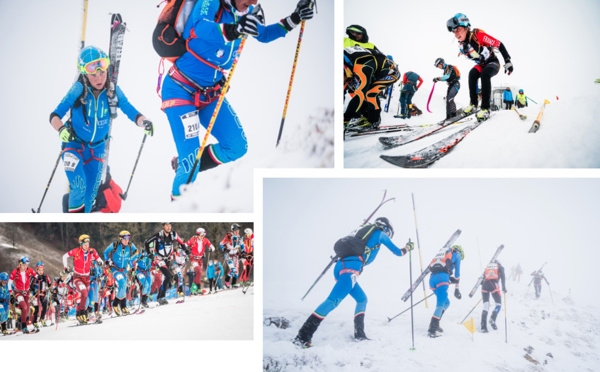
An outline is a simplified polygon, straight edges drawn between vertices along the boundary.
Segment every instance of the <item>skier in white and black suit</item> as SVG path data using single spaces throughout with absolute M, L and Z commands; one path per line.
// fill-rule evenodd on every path
M 488 332 L 487 327 L 487 317 L 490 303 L 489 300 L 491 294 L 496 305 L 490 317 L 490 325 L 494 330 L 498 329 L 495 322 L 498 314 L 501 309 L 501 299 L 499 281 L 502 281 L 502 291 L 506 294 L 505 275 L 505 270 L 498 260 L 493 260 L 486 268 L 484 275 L 484 279 L 482 286 L 483 309 L 481 321 L 481 331 L 485 333 Z

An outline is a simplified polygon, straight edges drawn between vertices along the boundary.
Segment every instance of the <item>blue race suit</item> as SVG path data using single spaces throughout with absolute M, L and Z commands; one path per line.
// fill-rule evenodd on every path
M 70 90 L 51 114 L 51 119 L 55 116 L 62 118 L 72 108 L 71 126 L 77 138 L 65 144 L 63 156 L 64 167 L 69 181 L 69 212 L 90 212 L 100 185 L 104 159 L 105 143 L 108 138 L 110 123 L 109 109 L 106 89 L 102 90 L 97 100 L 92 92 L 92 88 L 88 87 L 86 98 L 86 105 L 82 106 L 79 98 L 83 91 L 83 85 L 79 81 L 74 83 Z M 134 123 L 140 113 L 129 102 L 122 90 L 117 85 L 116 92 L 118 100 L 118 106 Z
M 429 284 L 431 289 L 435 294 L 437 299 L 436 308 L 433 317 L 439 319 L 441 318 L 443 312 L 449 307 L 450 303 L 448 295 L 448 290 L 450 282 L 450 274 L 454 271 L 454 276 L 458 281 L 460 278 L 460 272 L 461 256 L 460 252 L 454 250 L 452 253 L 450 273 L 444 271 L 431 274 Z
M 336 308 L 347 295 L 352 296 L 356 302 L 355 317 L 365 312 L 367 303 L 367 297 L 357 281 L 363 267 L 373 262 L 377 256 L 381 244 L 385 245 L 395 256 L 403 256 L 403 250 L 394 245 L 388 236 L 382 230 L 376 230 L 369 238 L 366 245 L 370 251 L 361 256 L 352 256 L 339 260 L 336 264 L 334 270 L 334 276 L 337 281 L 327 299 L 314 311 L 313 315 L 321 319 L 325 318 L 332 310 Z
M 10 299 L 9 291 L 7 286 L 0 286 L 0 323 L 4 323 L 8 318 L 9 314 L 9 301 L 10 303 L 9 297 Z
M 241 16 L 226 0 L 224 8 L 220 8 L 220 0 L 199 0 L 189 17 L 182 35 L 184 39 L 189 39 L 188 52 L 176 60 L 174 68 L 186 77 L 187 83 L 175 79 L 169 74 L 164 80 L 162 90 L 163 108 L 168 118 L 178 153 L 178 164 L 172 188 L 172 198 L 180 196 L 180 186 L 186 183 L 200 147 L 199 126 L 207 128 L 218 101 L 218 94 L 215 90 L 208 94 L 193 94 L 200 91 L 194 84 L 205 89 L 212 89 L 219 85 L 224 77 L 223 72 L 231 68 L 237 51 L 242 39 L 227 40 L 223 31 L 223 24 L 237 24 Z M 247 140 L 239 119 L 229 102 L 225 97 L 210 134 L 217 139 L 218 143 L 207 146 L 200 160 L 199 171 L 207 170 L 221 164 L 237 160 L 247 152 Z M 266 43 L 285 36 L 288 32 L 281 22 L 267 26 L 258 25 L 258 41 Z M 182 99 L 189 102 L 185 103 L 168 104 Z M 198 96 L 198 107 L 193 103 Z M 198 172 L 194 172 L 193 182 Z M 247 11 L 253 11 L 251 5 Z
M 152 262 L 150 258 L 144 253 L 137 259 L 137 268 L 136 275 L 140 283 L 141 287 L 140 293 L 143 297 L 143 295 L 150 295 L 151 288 L 152 282 L 152 276 L 149 272 Z
M 99 302 L 99 295 L 101 279 L 101 275 L 102 271 L 96 261 L 93 261 L 90 272 L 91 275 L 90 280 L 90 284 L 87 298 L 86 303 L 87 308 L 92 307 L 94 304 Z
M 120 300 L 124 299 L 127 294 L 127 273 L 128 267 L 131 267 L 139 254 L 137 249 L 133 243 L 127 246 L 124 246 L 120 243 L 115 242 L 107 247 L 104 252 L 105 261 L 112 259 L 113 265 L 111 268 L 112 274 L 118 287 L 116 298 Z

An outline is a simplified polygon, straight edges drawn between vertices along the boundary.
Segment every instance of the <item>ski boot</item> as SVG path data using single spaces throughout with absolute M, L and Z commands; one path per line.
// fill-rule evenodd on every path
M 438 337 L 440 336 L 436 334 L 439 330 L 439 319 L 434 317 L 432 317 L 429 327 L 428 332 L 428 336 L 432 338 Z
M 167 305 L 169 304 L 167 300 L 163 298 L 159 299 L 158 300 L 159 306 Z
M 476 106 L 472 104 L 470 104 L 467 108 L 463 109 L 462 113 L 464 117 L 465 116 L 470 115 L 475 108 L 476 110 Z
M 369 340 L 364 331 L 364 319 L 365 315 L 364 313 L 360 313 L 354 317 L 354 336 L 357 341 Z
M 35 329 L 39 329 L 40 328 L 40 324 L 39 322 L 35 322 L 34 324 L 33 322 L 33 327 L 34 325 Z
M 497 330 L 496 320 L 498 313 L 499 312 L 493 311 L 489 321 L 491 326 L 493 330 Z
M 1 329 L 2 334 L 7 335 L 8 333 L 7 326 L 7 322 L 3 322 L 0 327 Z
M 482 313 L 481 324 L 481 332 L 484 333 L 488 333 L 487 324 L 487 316 L 488 312 L 487 311 L 483 311 Z
M 149 308 L 149 306 L 147 302 L 148 297 L 147 295 L 143 295 L 140 303 L 142 307 L 147 308 Z
M 22 333 L 25 334 L 29 334 L 31 333 L 28 328 L 27 325 L 24 324 L 22 327 Z
M 478 122 L 482 122 L 486 120 L 490 117 L 490 114 L 488 109 L 483 109 L 479 111 L 476 116 L 477 116 L 477 120 Z
M 311 314 L 305 322 L 299 331 L 298 334 L 293 341 L 294 345 L 304 349 L 312 347 L 313 345 L 311 341 L 313 335 L 319 326 L 323 319 L 319 318 L 315 315 Z
M 122 315 L 121 310 L 119 307 L 120 306 L 113 306 L 113 310 L 117 317 L 120 317 Z
M 41 324 L 43 327 L 47 327 L 48 325 L 46 323 L 45 319 L 43 319 L 41 320 Z
M 121 307 L 121 311 L 123 315 L 129 315 L 131 314 L 128 308 L 127 307 L 123 307 L 122 309 Z

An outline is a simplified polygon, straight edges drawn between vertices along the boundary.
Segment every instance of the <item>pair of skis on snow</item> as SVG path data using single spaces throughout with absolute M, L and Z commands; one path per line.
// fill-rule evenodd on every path
M 477 121 L 446 137 L 441 140 L 412 153 L 398 156 L 381 155 L 380 158 L 394 165 L 405 168 L 423 168 L 429 166 L 447 154 L 471 132 L 484 121 Z M 386 149 L 390 149 L 414 142 L 442 131 L 451 125 L 468 123 L 473 121 L 476 110 L 467 115 L 460 115 L 442 122 L 437 128 L 426 132 L 411 133 L 407 135 L 403 135 L 390 137 L 380 137 L 379 141 Z

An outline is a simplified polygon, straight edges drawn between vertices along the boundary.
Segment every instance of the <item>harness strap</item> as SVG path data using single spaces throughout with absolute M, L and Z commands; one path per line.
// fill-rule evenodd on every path
M 187 51 L 193 55 L 196 58 L 210 67 L 217 70 L 222 73 L 224 74 L 228 71 L 217 66 L 212 63 L 207 61 L 195 53 L 189 46 L 189 41 L 194 38 L 198 38 L 197 37 L 195 33 L 195 30 L 192 28 L 190 31 L 190 36 L 186 41 L 186 47 Z

